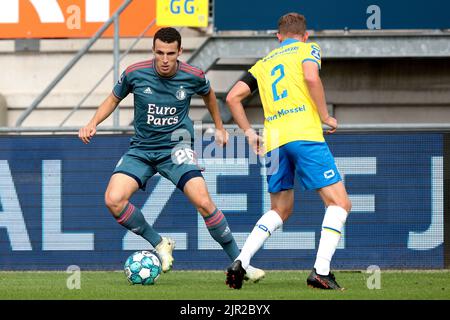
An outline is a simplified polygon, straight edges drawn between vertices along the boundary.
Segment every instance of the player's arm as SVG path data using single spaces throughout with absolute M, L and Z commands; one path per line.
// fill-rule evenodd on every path
M 228 94 L 226 100 L 228 106 L 235 122 L 244 132 L 249 141 L 249 143 L 253 149 L 256 154 L 262 154 L 261 144 L 262 146 L 262 139 L 255 131 L 251 126 L 246 115 L 242 102 L 246 98 L 251 95 L 251 93 L 257 89 L 257 80 L 248 72 L 242 79 L 235 84 Z
M 210 88 L 209 92 L 205 95 L 202 96 L 204 102 L 212 118 L 215 125 L 216 130 L 215 135 L 215 140 L 220 146 L 225 145 L 228 141 L 229 136 L 228 132 L 224 129 L 217 101 L 216 96 L 212 88 Z
M 326 132 L 329 133 L 334 133 L 337 128 L 337 120 L 329 115 L 323 86 L 321 79 L 319 75 L 319 68 L 317 63 L 313 61 L 306 61 L 302 63 L 303 68 L 304 78 L 306 83 L 309 90 L 310 95 L 314 102 L 317 108 L 322 123 L 327 125 L 332 128 Z
M 80 129 L 78 135 L 81 140 L 86 144 L 90 142 L 91 138 L 95 135 L 96 131 L 96 127 L 107 118 L 108 118 L 111 113 L 115 110 L 118 105 L 120 101 L 112 92 L 104 101 L 99 107 L 93 117 L 88 123 L 87 125 Z

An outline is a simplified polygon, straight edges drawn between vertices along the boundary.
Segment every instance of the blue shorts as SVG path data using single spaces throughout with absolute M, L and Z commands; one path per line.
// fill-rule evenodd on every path
M 293 141 L 282 146 L 267 153 L 267 162 L 266 160 L 268 189 L 269 193 L 275 193 L 280 191 L 293 189 L 295 176 L 296 174 L 303 190 L 315 190 L 335 183 L 342 180 L 335 164 L 334 158 L 325 142 L 299 141 Z

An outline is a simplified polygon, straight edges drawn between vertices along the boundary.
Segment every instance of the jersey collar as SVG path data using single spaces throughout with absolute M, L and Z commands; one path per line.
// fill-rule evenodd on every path
M 158 72 L 156 68 L 156 63 L 153 63 L 153 67 L 154 71 L 158 77 L 162 79 L 166 79 L 166 80 L 174 78 L 177 74 L 180 68 L 181 64 L 181 63 L 178 59 L 177 61 L 177 65 L 176 72 L 172 75 L 168 77 L 162 75 L 158 73 Z
M 293 43 L 300 42 L 299 40 L 291 38 L 288 38 L 286 39 L 280 43 L 280 47 L 283 46 L 289 45 Z

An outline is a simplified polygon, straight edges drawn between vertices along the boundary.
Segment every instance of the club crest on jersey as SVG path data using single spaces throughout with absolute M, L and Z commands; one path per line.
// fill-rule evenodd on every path
M 182 87 L 180 87 L 178 91 L 177 89 L 176 96 L 176 97 L 178 100 L 182 100 L 186 99 L 187 95 L 186 90 Z

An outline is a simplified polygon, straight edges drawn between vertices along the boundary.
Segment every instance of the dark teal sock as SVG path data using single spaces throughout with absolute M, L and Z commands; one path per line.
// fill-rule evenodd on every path
M 132 204 L 128 203 L 125 207 L 120 214 L 118 218 L 116 218 L 117 222 L 129 230 L 136 234 L 141 236 L 149 242 L 154 248 L 160 243 L 162 239 L 160 235 L 148 224 L 143 215 L 141 211 Z
M 215 241 L 219 243 L 232 261 L 239 255 L 240 251 L 234 238 L 232 234 L 227 221 L 224 215 L 220 210 L 216 209 L 213 213 L 204 219 L 209 232 Z

